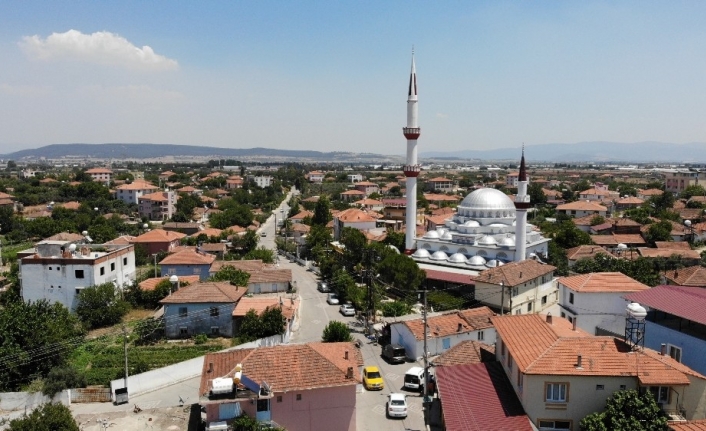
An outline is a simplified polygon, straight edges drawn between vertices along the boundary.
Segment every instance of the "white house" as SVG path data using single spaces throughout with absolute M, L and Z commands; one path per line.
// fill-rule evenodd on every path
M 135 258 L 133 245 L 76 245 L 66 241 L 41 241 L 34 249 L 21 253 L 25 256 L 20 259 L 21 293 L 24 301 L 37 301 L 43 299 L 53 302 L 58 302 L 73 311 L 77 304 L 78 295 L 83 288 L 111 282 L 118 288 L 131 284 L 135 279 Z
M 263 188 L 271 186 L 273 178 L 272 176 L 252 176 L 254 177 L 249 177 L 258 187 Z
M 106 184 L 111 183 L 113 173 L 112 170 L 105 168 L 94 168 L 86 170 L 86 173 L 91 176 L 92 180 L 101 183 Z
M 124 184 L 115 188 L 115 198 L 124 202 L 127 204 L 139 204 L 139 198 L 145 195 L 157 192 L 160 188 L 148 182 L 141 180 L 136 180 L 129 184 Z
M 557 206 L 557 212 L 572 216 L 573 217 L 584 217 L 590 215 L 598 215 L 606 217 L 608 211 L 607 207 L 594 202 L 584 201 L 577 201 L 560 205 Z
M 560 296 L 560 315 L 573 323 L 576 319 L 578 327 L 591 334 L 600 335 L 620 335 L 624 333 L 625 323 L 625 309 L 628 302 L 622 297 L 628 293 L 646 290 L 651 288 L 619 272 L 605 272 L 603 273 L 593 273 L 559 278 L 557 282 Z
M 496 314 L 487 307 L 478 308 L 460 311 L 453 311 L 427 316 L 427 348 L 430 355 L 438 355 L 444 352 L 463 341 L 470 340 L 478 341 L 492 345 L 495 341 L 495 330 L 490 321 L 490 317 Z M 390 324 L 391 342 L 405 347 L 407 357 L 411 359 L 416 360 L 423 357 L 424 347 L 424 326 L 422 317 L 398 322 Z
M 504 314 L 528 314 L 549 312 L 558 302 L 558 290 L 553 276 L 555 267 L 530 259 L 522 261 L 510 263 L 483 271 L 475 280 L 475 298 L 483 304 L 496 309 L 502 309 Z
M 370 230 L 376 228 L 377 219 L 366 212 L 356 208 L 351 208 L 346 210 L 345 210 L 338 213 L 333 216 L 334 237 L 337 241 L 340 237 L 341 233 L 346 226 L 360 230 Z

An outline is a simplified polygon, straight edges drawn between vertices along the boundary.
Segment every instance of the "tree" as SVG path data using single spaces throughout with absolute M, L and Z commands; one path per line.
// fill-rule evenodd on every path
M 231 285 L 238 286 L 247 286 L 250 277 L 249 273 L 236 268 L 230 265 L 225 265 L 208 279 L 211 281 L 227 281 L 231 283 Z
M 50 403 L 42 405 L 24 417 L 10 421 L 9 431 L 79 431 L 79 427 L 72 415 L 70 409 L 62 404 L 58 403 Z
M 393 301 L 391 302 L 386 302 L 382 303 L 380 307 L 384 317 L 396 317 L 405 315 L 411 313 L 411 306 L 405 302 L 397 301 Z
M 607 401 L 606 408 L 603 412 L 595 412 L 583 418 L 580 423 L 581 431 L 668 431 L 667 417 L 660 409 L 649 390 L 641 394 L 635 390 L 616 391 Z
M 404 232 L 389 231 L 386 236 L 382 243 L 386 244 L 391 245 L 395 247 L 402 253 L 405 249 L 405 242 L 406 240 Z
M 691 185 L 685 188 L 680 194 L 680 198 L 687 199 L 687 200 L 694 196 L 706 196 L 706 189 L 702 185 L 696 184 L 695 185 Z
M 590 224 L 592 226 L 600 225 L 601 224 L 605 223 L 605 217 L 602 216 L 597 214 L 591 219 Z
M 239 326 L 238 336 L 239 340 L 243 343 L 259 339 L 262 332 L 262 322 L 254 309 L 250 309 L 242 319 Z
M 667 241 L 671 240 L 672 225 L 669 221 L 663 220 L 657 223 L 650 224 L 645 236 L 645 239 L 653 245 L 657 241 Z
M 283 315 L 281 306 L 271 306 L 264 311 L 260 317 L 262 324 L 262 333 L 260 338 L 268 337 L 274 335 L 283 334 L 285 331 L 285 324 L 286 320 Z
M 535 205 L 540 204 L 544 204 L 547 202 L 547 198 L 544 192 L 541 184 L 537 183 L 531 183 L 528 188 L 528 193 L 530 197 L 530 201 Z
M 89 329 L 114 325 L 120 322 L 122 318 L 129 310 L 129 304 L 117 295 L 115 285 L 110 282 L 95 286 L 91 286 L 84 289 L 79 293 L 78 302 L 75 312 Z
M 274 251 L 263 246 L 261 247 L 251 250 L 243 256 L 243 259 L 250 260 L 261 260 L 265 263 L 270 263 L 268 264 L 274 263 L 274 258 L 275 256 Z
M 377 270 L 382 280 L 392 284 L 398 288 L 411 291 L 416 290 L 421 284 L 426 277 L 426 273 L 420 269 L 416 262 L 408 256 L 402 254 L 390 253 L 384 257 L 377 267 Z
M 333 219 L 330 212 L 330 202 L 326 196 L 321 196 L 316 204 L 314 211 L 314 214 L 312 218 L 312 226 L 317 225 L 322 226 L 326 226 L 327 223 Z
M 322 336 L 322 341 L 326 343 L 341 342 L 348 342 L 352 341 L 352 337 L 349 328 L 346 323 L 338 321 L 330 321 L 323 331 Z
M 178 222 L 190 222 L 195 208 L 201 206 L 201 200 L 196 196 L 190 193 L 180 193 L 179 198 L 176 203 L 175 208 L 175 214 L 172 219 L 173 221 Z
M 580 245 L 586 245 L 591 243 L 591 239 L 589 234 L 577 228 L 572 221 L 564 221 L 559 225 L 559 229 L 555 235 L 554 240 L 560 247 L 567 249 L 579 246 Z
M 50 370 L 44 382 L 43 388 L 42 392 L 47 396 L 51 397 L 65 389 L 78 388 L 86 387 L 86 377 L 73 367 L 71 366 L 60 366 Z

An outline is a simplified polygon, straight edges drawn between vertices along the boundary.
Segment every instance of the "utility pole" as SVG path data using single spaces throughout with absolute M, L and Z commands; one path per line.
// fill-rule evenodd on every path
M 423 292 L 423 306 L 424 338 L 424 377 L 425 381 L 424 388 L 424 396 L 423 398 L 424 402 L 430 402 L 429 395 L 429 375 L 428 352 L 427 342 L 428 336 L 427 309 L 427 288 Z M 426 284 L 425 287 L 429 287 Z
M 501 288 L 501 294 L 500 311 L 500 315 L 503 315 L 504 313 L 504 293 L 505 295 L 504 286 L 504 282 L 502 281 L 500 282 Z
M 122 326 L 124 338 L 123 340 L 124 348 L 124 360 L 125 364 L 124 377 L 124 386 L 126 390 L 128 386 L 128 365 L 127 344 L 127 330 L 125 325 L 123 324 Z

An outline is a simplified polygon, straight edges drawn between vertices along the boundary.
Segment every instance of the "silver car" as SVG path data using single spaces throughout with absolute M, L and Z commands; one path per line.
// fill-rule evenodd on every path
M 342 315 L 347 316 L 353 316 L 355 315 L 355 311 L 354 307 L 350 304 L 344 304 L 340 306 L 339 310 Z
M 389 400 L 387 403 L 387 413 L 388 417 L 399 417 L 403 418 L 407 417 L 407 408 L 406 395 L 399 393 L 391 393 L 389 396 Z
M 327 300 L 328 304 L 333 305 L 338 305 L 339 303 L 339 299 L 337 294 L 333 293 L 329 293 L 327 297 Z

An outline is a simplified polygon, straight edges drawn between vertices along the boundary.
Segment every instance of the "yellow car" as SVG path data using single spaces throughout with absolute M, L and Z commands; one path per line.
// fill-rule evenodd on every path
M 368 366 L 363 368 L 363 383 L 366 389 L 371 390 L 382 390 L 384 387 L 384 382 L 378 367 L 374 366 Z

